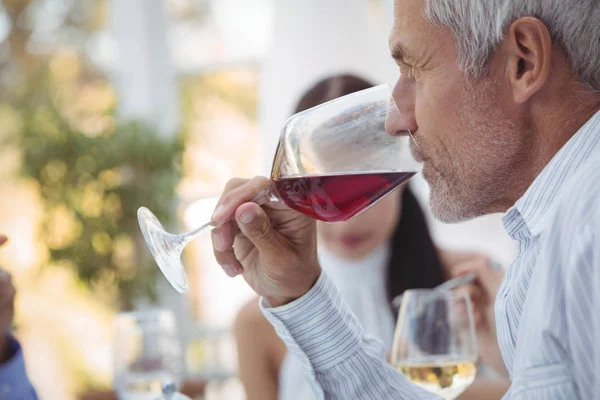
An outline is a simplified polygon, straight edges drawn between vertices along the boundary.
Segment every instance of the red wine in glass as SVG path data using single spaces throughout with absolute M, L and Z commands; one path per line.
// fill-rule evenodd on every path
M 289 207 L 308 216 L 327 222 L 342 222 L 347 221 L 385 196 L 415 175 L 415 172 L 370 172 L 355 174 L 320 175 L 281 178 L 274 181 L 274 186 L 282 201 Z

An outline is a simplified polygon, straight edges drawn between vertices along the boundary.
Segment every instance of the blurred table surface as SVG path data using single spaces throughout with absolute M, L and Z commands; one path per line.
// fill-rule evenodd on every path
M 198 379 L 193 379 L 187 378 L 183 383 L 181 388 L 181 392 L 186 395 L 193 399 L 203 394 L 205 389 L 206 383 L 204 380 Z M 78 400 L 118 400 L 117 394 L 113 391 L 99 391 L 95 392 L 91 392 L 83 393 L 78 395 Z

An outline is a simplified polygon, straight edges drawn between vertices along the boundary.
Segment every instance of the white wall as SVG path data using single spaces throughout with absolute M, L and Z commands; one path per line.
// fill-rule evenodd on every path
M 177 133 L 179 129 L 180 115 L 175 73 L 171 59 L 170 50 L 167 45 L 168 20 L 164 0 L 119 0 L 110 2 L 110 29 L 115 41 L 115 58 L 111 75 L 119 96 L 119 115 L 125 120 L 137 120 L 146 122 L 157 129 L 159 133 L 169 136 Z
M 397 76 L 396 66 L 389 56 L 387 37 L 391 28 L 393 15 L 393 0 L 326 0 L 276 0 L 275 5 L 275 18 L 272 35 L 272 46 L 264 68 L 261 92 L 260 119 L 264 160 L 263 173 L 268 173 L 281 126 L 292 111 L 296 101 L 308 86 L 326 75 L 341 72 L 354 72 L 377 83 L 384 82 L 394 83 Z M 445 225 L 432 220 L 432 229 L 434 237 L 441 246 L 462 249 L 478 250 L 487 253 L 506 266 L 515 256 L 514 244 L 504 231 L 498 214 L 460 225 Z M 415 178 L 413 187 L 425 205 L 428 195 L 427 184 Z

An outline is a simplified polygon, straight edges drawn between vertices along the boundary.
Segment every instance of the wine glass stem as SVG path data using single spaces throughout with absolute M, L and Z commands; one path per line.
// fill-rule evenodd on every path
M 191 231 L 184 234 L 178 235 L 182 243 L 182 247 L 184 247 L 190 242 L 205 231 L 210 231 L 215 228 L 219 226 L 213 220 Z M 279 201 L 279 199 L 275 193 L 271 188 L 271 184 L 260 193 L 251 201 L 259 205 L 263 205 L 268 201 L 272 202 Z M 223 222 L 224 223 L 229 221 L 229 219 Z
M 190 242 L 202 233 L 206 231 L 209 231 L 213 229 L 218 226 L 212 221 L 209 222 L 187 233 L 178 236 L 182 237 L 181 238 L 183 243 L 182 242 L 183 247 L 184 247 Z

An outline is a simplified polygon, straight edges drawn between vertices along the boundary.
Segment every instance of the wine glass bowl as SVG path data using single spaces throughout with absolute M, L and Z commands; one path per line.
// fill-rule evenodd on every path
M 381 85 L 339 98 L 292 116 L 284 126 L 274 158 L 271 181 L 278 196 L 288 207 L 317 219 L 327 222 L 345 222 L 369 208 L 418 172 L 421 166 L 413 157 L 410 151 L 410 135 L 390 135 L 386 130 L 386 120 L 401 121 L 401 116 L 392 98 L 390 85 Z
M 290 117 L 283 127 L 273 161 L 269 186 L 252 201 L 261 204 L 270 201 L 280 201 L 290 208 L 316 219 L 328 222 L 345 222 L 368 209 L 412 177 L 421 170 L 421 165 L 413 156 L 410 149 L 412 138 L 393 99 L 390 85 L 385 84 L 335 99 Z M 138 210 L 139 223 L 148 246 L 163 273 L 176 290 L 183 292 L 187 291 L 188 283 L 181 261 L 181 250 L 197 235 L 216 226 L 212 221 L 186 234 L 176 235 L 166 233 L 160 223 L 150 211 L 143 207 Z M 392 135 L 385 131 L 393 129 L 385 125 L 394 125 Z
M 182 251 L 187 243 L 185 239 L 184 235 L 175 235 L 167 232 L 153 213 L 147 207 L 140 207 L 137 212 L 139 224 L 145 241 L 153 257 L 164 275 L 172 286 L 181 293 L 187 292 L 188 288 L 188 280 L 184 269 L 180 268 Z

